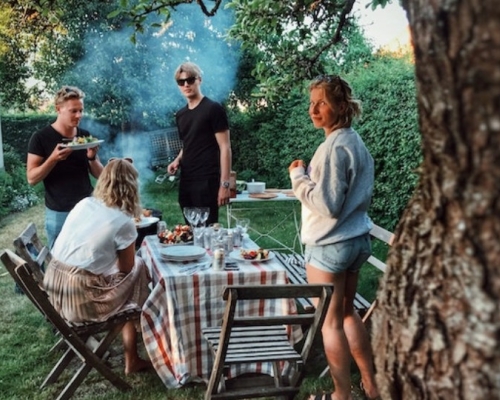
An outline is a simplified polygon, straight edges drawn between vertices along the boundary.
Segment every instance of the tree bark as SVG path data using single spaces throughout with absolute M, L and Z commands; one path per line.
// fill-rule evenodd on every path
M 396 230 L 396 240 L 389 254 L 387 271 L 382 280 L 378 295 L 378 306 L 373 316 L 373 344 L 378 381 L 383 399 L 500 399 L 500 94 L 500 5 L 497 0 L 403 0 L 410 24 L 415 56 L 419 117 L 424 158 L 419 184 Z

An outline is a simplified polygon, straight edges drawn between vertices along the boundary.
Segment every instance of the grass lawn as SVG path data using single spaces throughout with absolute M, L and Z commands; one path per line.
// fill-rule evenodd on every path
M 2 365 L 0 369 L 0 399 L 53 399 L 63 386 L 59 382 L 41 391 L 38 388 L 59 357 L 60 353 L 49 353 L 50 348 L 56 343 L 56 339 L 49 325 L 26 297 L 15 293 L 12 279 L 0 263 L 0 312 L 2 319 L 0 326 L 0 357 Z M 161 399 L 192 400 L 203 399 L 204 387 L 189 387 L 168 391 L 153 370 L 125 378 L 135 388 L 129 393 L 121 393 L 94 371 L 87 377 L 74 395 L 74 399 L 96 400 L 101 399 L 111 400 L 116 399 Z M 167 183 L 157 184 L 153 182 L 145 184 L 141 191 L 144 206 L 160 210 L 164 219 L 170 226 L 183 222 L 182 214 L 178 206 L 176 188 Z M 13 249 L 12 240 L 31 222 L 35 222 L 40 236 L 45 242 L 44 224 L 44 205 L 39 205 L 21 213 L 12 214 L 0 221 L 0 249 Z M 310 393 L 316 393 L 322 390 L 331 390 L 331 378 L 318 379 L 319 375 L 326 365 L 321 346 L 320 339 L 313 353 L 314 359 L 307 368 L 306 378 L 302 385 L 298 400 L 306 399 Z M 282 204 L 275 202 L 276 206 L 264 212 L 255 205 L 244 213 L 249 217 L 252 225 L 263 231 L 269 230 L 286 215 L 291 211 L 289 202 Z M 368 300 L 374 298 L 379 276 L 375 271 L 363 270 L 360 291 Z M 293 244 L 295 230 L 292 219 L 288 221 L 273 232 L 284 243 Z M 123 359 L 120 341 L 116 342 L 110 361 L 117 372 L 123 371 Z M 227 225 L 225 208 L 220 211 L 220 222 Z M 353 381 L 356 385 L 359 380 L 355 367 L 353 367 Z M 270 247 L 275 245 L 265 241 L 258 243 L 263 247 Z M 363 398 L 358 389 L 354 389 L 355 398 Z M 68 374 L 63 374 L 62 380 L 64 385 L 69 378 Z M 255 238 L 251 231 L 251 237 Z

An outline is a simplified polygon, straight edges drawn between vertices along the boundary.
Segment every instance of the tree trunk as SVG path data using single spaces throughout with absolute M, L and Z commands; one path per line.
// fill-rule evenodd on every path
M 379 304 L 373 317 L 373 343 L 377 376 L 383 399 L 467 399 L 500 399 L 500 96 L 500 5 L 497 0 L 404 0 L 413 38 L 416 67 L 419 115 L 424 157 L 419 185 L 396 230 L 396 240 L 388 258 L 388 268 L 378 293 Z

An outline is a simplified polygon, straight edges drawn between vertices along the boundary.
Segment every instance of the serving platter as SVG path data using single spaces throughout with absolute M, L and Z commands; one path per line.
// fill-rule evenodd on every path
M 249 194 L 250 199 L 251 198 L 262 199 L 270 199 L 278 197 L 278 195 L 274 193 L 256 193 L 254 194 Z
M 193 245 L 194 242 L 192 241 L 186 241 L 188 242 L 171 243 L 161 243 L 160 241 L 160 246 L 164 247 L 175 246 L 192 245 Z
M 93 142 L 75 144 L 69 143 L 65 143 L 58 145 L 61 147 L 70 148 L 74 150 L 78 150 L 87 149 L 95 147 L 104 142 L 104 140 L 98 140 L 96 141 L 91 141 Z
M 140 217 L 142 218 L 138 221 L 134 221 L 136 228 L 142 228 L 147 227 L 159 221 L 159 218 L 157 217 Z

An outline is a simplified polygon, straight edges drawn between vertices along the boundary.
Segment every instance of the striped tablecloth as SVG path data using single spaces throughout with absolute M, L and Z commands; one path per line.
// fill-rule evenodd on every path
M 190 268 L 192 266 L 211 262 L 211 258 L 208 254 L 198 261 L 189 263 L 165 262 L 160 255 L 161 246 L 155 236 L 146 236 L 141 247 L 141 253 L 150 271 L 153 283 L 152 291 L 143 308 L 141 323 L 144 343 L 149 356 L 159 376 L 168 388 L 177 388 L 189 382 L 208 380 L 212 366 L 212 355 L 208 345 L 201 333 L 203 327 L 220 325 L 225 306 L 222 295 L 225 286 L 233 284 L 247 285 L 256 284 L 271 285 L 287 283 L 287 272 L 280 263 L 272 259 L 265 262 L 238 262 L 238 271 L 214 271 L 211 267 L 200 271 Z M 288 313 L 296 313 L 295 302 L 279 299 L 265 301 L 245 302 L 244 306 L 236 311 L 239 315 L 268 315 Z M 272 374 L 272 365 L 265 363 L 260 364 L 234 366 L 230 372 L 230 377 L 249 372 L 257 372 Z M 300 328 L 293 331 L 292 343 L 300 340 L 301 335 Z M 243 245 L 246 249 L 258 247 L 251 240 L 246 239 Z

